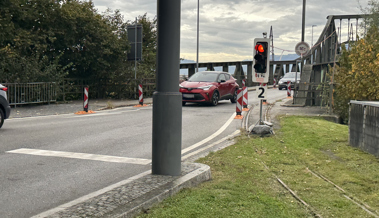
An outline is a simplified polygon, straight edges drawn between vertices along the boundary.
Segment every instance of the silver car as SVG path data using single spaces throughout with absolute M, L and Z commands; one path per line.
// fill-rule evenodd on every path
M 7 98 L 7 87 L 6 87 L 1 84 L 0 85 L 0 128 L 1 128 L 3 124 L 5 119 L 9 118 L 11 109 L 10 108 Z
M 296 73 L 294 72 L 290 72 L 288 73 L 287 73 L 280 79 L 278 84 L 279 86 L 279 90 L 286 89 L 287 89 L 288 83 L 289 81 L 291 85 L 291 90 L 293 90 L 294 89 Z M 300 72 L 297 72 L 297 79 L 296 83 L 299 83 L 300 81 Z

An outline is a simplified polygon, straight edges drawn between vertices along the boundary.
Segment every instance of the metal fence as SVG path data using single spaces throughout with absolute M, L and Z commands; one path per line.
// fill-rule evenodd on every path
M 126 82 L 110 83 L 94 82 L 89 80 L 68 78 L 70 79 L 64 79 L 64 81 L 60 84 L 53 82 L 16 83 L 1 83 L 8 87 L 8 100 L 11 106 L 40 103 L 48 103 L 60 101 L 75 100 L 83 99 L 83 91 L 85 86 L 90 86 L 90 94 L 91 98 L 103 98 L 126 99 L 138 98 L 138 84 L 143 84 L 144 97 L 151 97 L 155 89 L 155 78 L 150 78 L 139 80 L 132 79 Z
M 357 147 L 365 151 L 374 155 L 379 158 L 379 102 L 357 101 L 350 101 L 349 114 L 349 144 L 355 147 Z
M 8 98 L 9 104 L 14 106 L 23 104 L 46 103 L 55 102 L 57 99 L 56 83 L 52 82 L 37 82 L 35 83 L 4 83 L 2 84 L 8 87 Z

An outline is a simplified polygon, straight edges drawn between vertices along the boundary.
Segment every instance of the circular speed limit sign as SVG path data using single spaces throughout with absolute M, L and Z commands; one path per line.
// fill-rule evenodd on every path
M 295 47 L 295 51 L 297 55 L 302 56 L 306 55 L 310 49 L 310 47 L 308 43 L 304 42 L 299 42 Z

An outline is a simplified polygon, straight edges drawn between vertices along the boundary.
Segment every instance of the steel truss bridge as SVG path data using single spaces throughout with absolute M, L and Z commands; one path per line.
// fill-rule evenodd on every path
M 273 85 L 274 77 L 276 81 L 287 72 L 294 72 L 298 69 L 302 69 L 300 84 L 294 95 L 294 104 L 297 104 L 309 106 L 330 104 L 332 96 L 333 83 L 327 83 L 327 76 L 330 70 L 329 66 L 333 67 L 337 62 L 342 50 L 340 46 L 345 45 L 348 49 L 351 43 L 355 42 L 359 36 L 366 34 L 366 28 L 363 21 L 368 15 L 360 14 L 357 15 L 328 15 L 325 26 L 318 39 L 308 53 L 302 59 L 300 58 L 290 61 L 270 61 L 269 84 Z M 199 63 L 199 68 L 205 68 L 208 70 L 215 70 L 215 67 L 222 67 L 222 71 L 229 72 L 229 66 L 235 66 L 235 71 L 232 73 L 237 79 L 238 84 L 242 85 L 242 79 L 246 79 L 248 86 L 258 85 L 253 83 L 252 79 L 253 71 L 253 61 L 237 61 L 233 62 L 215 62 Z M 188 69 L 188 76 L 194 75 L 196 68 L 196 63 L 181 63 L 179 69 Z M 247 72 L 244 72 L 243 66 L 246 66 Z M 320 84 L 323 84 L 323 88 L 320 88 Z M 325 95 L 328 100 L 325 101 Z

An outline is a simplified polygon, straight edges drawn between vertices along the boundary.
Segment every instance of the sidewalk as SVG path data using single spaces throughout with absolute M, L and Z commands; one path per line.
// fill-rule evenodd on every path
M 18 118 L 27 117 L 42 116 L 53 115 L 68 114 L 72 113 L 73 114 L 79 111 L 83 111 L 83 100 L 76 100 L 74 101 L 70 101 L 67 103 L 58 102 L 60 103 L 41 104 L 29 105 L 21 105 L 11 108 L 11 113 L 9 118 Z M 138 100 L 130 100 L 97 100 L 89 101 L 89 110 L 97 111 L 101 110 L 114 108 L 121 107 L 138 105 L 139 104 Z M 152 98 L 144 98 L 144 104 L 152 104 Z

